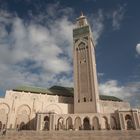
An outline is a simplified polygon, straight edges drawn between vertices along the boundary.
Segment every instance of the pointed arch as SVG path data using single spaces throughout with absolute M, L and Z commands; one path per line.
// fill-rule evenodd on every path
M 87 45 L 87 40 L 83 38 L 81 39 L 80 39 L 75 43 L 75 47 L 76 45 L 78 47 L 80 43 L 84 43 L 86 47 Z
M 99 121 L 98 117 L 94 116 L 96 117 L 93 117 L 92 122 L 92 129 L 95 130 L 99 130 L 100 128 Z
M 26 104 L 22 104 L 22 105 L 18 107 L 17 112 L 16 120 L 15 125 L 17 129 L 17 127 L 22 130 L 25 129 L 23 130 L 27 129 L 30 129 L 30 125 L 29 121 L 30 123 L 30 118 L 31 110 L 30 106 Z
M 74 122 L 74 126 L 75 130 L 81 130 L 82 128 L 81 118 L 80 117 L 76 117 Z
M 73 129 L 72 118 L 70 117 L 69 116 L 66 120 L 66 128 L 67 130 L 72 129 Z
M 87 117 L 86 116 L 83 120 L 83 126 L 84 130 L 91 130 L 90 119 Z
M 19 106 L 17 110 L 17 114 L 20 114 L 25 113 L 29 115 L 31 114 L 31 110 L 30 106 L 26 104 L 23 104 Z
M 64 118 L 62 117 L 60 117 L 57 122 L 57 126 L 58 130 L 63 130 L 64 128 Z
M 108 128 L 108 121 L 107 117 L 103 116 L 102 119 L 102 129 L 103 129 L 107 130 Z
M 6 114 L 9 114 L 10 110 L 10 106 L 6 103 L 2 102 L 4 103 L 0 103 L 0 109 L 4 109 Z
M 1 128 L 8 127 L 6 126 L 9 118 L 8 117 L 9 111 L 10 113 L 10 108 L 8 104 L 3 102 L 1 103 L 0 104 L 0 116 Z

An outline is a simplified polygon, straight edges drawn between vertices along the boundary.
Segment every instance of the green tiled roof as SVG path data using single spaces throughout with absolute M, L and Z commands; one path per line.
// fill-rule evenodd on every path
M 12 90 L 15 91 L 21 91 L 34 93 L 39 94 L 39 93 L 43 94 L 56 95 L 60 96 L 73 97 L 74 91 L 74 89 L 69 87 L 53 86 L 52 87 L 48 89 L 39 87 L 25 86 L 22 86 L 18 87 Z M 122 100 L 116 97 L 112 96 L 103 95 L 99 95 L 100 99 L 101 100 L 116 101 L 121 102 Z
M 21 91 L 35 93 L 48 94 L 52 94 L 48 89 L 39 87 L 25 86 L 20 86 L 12 90 L 15 91 Z
M 72 97 L 74 92 L 72 91 L 74 91 L 73 88 L 68 87 L 54 86 L 48 89 L 50 90 L 50 91 L 55 94 L 59 96 L 67 96 Z
M 113 101 L 117 101 L 121 102 L 122 100 L 114 96 L 101 95 L 100 96 L 100 100 L 106 100 Z

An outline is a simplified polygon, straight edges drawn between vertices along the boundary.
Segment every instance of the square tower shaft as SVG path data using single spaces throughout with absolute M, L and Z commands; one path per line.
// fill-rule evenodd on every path
M 95 113 L 99 112 L 99 96 L 98 89 L 97 74 L 96 69 L 95 50 L 95 46 L 93 42 L 91 30 L 89 26 L 85 16 L 81 15 L 77 20 L 77 26 L 73 31 L 73 44 L 74 42 L 73 48 L 74 60 L 73 58 L 74 64 L 74 113 Z

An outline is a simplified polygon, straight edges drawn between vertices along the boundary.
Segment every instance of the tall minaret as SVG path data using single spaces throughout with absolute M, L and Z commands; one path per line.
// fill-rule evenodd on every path
M 74 59 L 74 113 L 98 113 L 99 111 L 99 98 L 98 89 L 97 74 L 96 70 L 95 51 L 95 47 L 92 36 L 91 30 L 86 18 L 82 13 L 81 15 L 78 19 L 77 17 L 76 27 L 73 31 L 73 41 L 74 45 L 73 49 Z

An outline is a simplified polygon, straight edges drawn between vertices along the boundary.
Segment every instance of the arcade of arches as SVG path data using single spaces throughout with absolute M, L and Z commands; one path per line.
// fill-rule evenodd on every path
M 73 118 L 71 117 L 65 118 L 65 119 L 62 117 L 58 118 L 56 128 L 56 130 L 95 130 L 108 129 L 112 129 L 109 127 L 108 120 L 106 117 L 102 117 L 103 121 L 100 121 L 101 118 L 99 118 L 96 116 L 95 115 L 92 119 L 90 116 L 90 118 L 87 116 L 83 118 L 82 116 L 82 118 L 78 116 Z M 117 125 L 117 123 L 114 129 L 117 129 L 118 128 Z
M 105 115 L 86 115 L 85 113 L 85 116 L 79 114 L 78 116 L 77 116 L 73 114 L 72 115 L 68 114 L 63 116 L 63 115 L 54 114 L 50 114 L 50 116 L 45 116 L 44 114 L 39 114 L 36 116 L 40 117 L 43 115 L 44 115 L 44 125 L 42 128 L 42 130 L 118 130 L 122 129 L 126 130 L 139 129 L 137 126 L 137 129 L 134 121 L 134 117 L 132 115 L 125 113 L 123 115 L 123 121 L 121 117 L 122 113 L 122 112 L 118 115 L 119 114 L 115 114 L 111 116 L 109 115 L 111 114 Z M 53 117 L 53 121 L 51 121 L 52 119 Z M 41 128 L 37 130 L 41 130 Z M 124 126 L 121 125 L 125 124 L 124 125 Z M 40 125 L 42 124 L 41 122 Z M 137 123 L 139 123 L 138 121 Z

